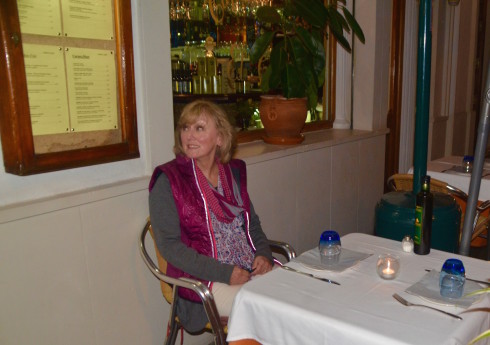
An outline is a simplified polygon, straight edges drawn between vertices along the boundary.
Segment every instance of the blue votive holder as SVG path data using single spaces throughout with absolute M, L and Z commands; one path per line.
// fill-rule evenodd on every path
M 329 259 L 327 260 L 338 258 L 341 251 L 341 243 L 339 234 L 335 231 L 331 230 L 327 230 L 322 233 L 319 242 L 319 251 L 323 263 L 324 259 Z
M 439 282 L 440 288 L 440 292 L 441 296 L 451 298 L 461 298 L 463 294 L 465 281 L 465 269 L 463 264 L 461 260 L 452 258 L 446 260 L 442 267 L 440 274 Z

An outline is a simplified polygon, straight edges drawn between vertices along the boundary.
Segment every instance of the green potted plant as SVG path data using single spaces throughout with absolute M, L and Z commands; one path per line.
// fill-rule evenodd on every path
M 252 46 L 250 54 L 251 62 L 258 63 L 265 55 L 270 56 L 269 65 L 261 77 L 261 88 L 265 95 L 261 97 L 260 111 L 262 122 L 266 131 L 265 142 L 277 144 L 294 144 L 299 143 L 304 139 L 300 133 L 304 124 L 308 109 L 315 109 L 318 101 L 318 91 L 325 81 L 325 73 L 326 59 L 324 45 L 324 38 L 330 31 L 336 39 L 348 52 L 352 51 L 349 43 L 344 35 L 344 31 L 353 33 L 363 44 L 365 40 L 363 31 L 353 16 L 345 7 L 345 0 L 339 0 L 327 5 L 321 0 L 285 0 L 282 10 L 269 6 L 261 6 L 256 13 L 257 21 L 263 25 L 261 34 Z M 286 103 L 286 110 L 290 110 L 294 114 L 301 113 L 300 117 L 289 116 L 285 119 L 279 118 L 288 113 L 279 106 Z M 271 124 L 276 124 L 280 127 L 276 129 L 269 128 Z M 296 125 L 296 129 L 288 129 L 288 125 Z M 285 131 L 284 137 L 281 131 Z

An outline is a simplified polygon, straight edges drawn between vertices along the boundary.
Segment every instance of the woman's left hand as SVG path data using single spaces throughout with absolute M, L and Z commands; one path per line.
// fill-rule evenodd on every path
M 272 264 L 266 257 L 262 256 L 258 255 L 260 256 L 255 257 L 252 267 L 252 275 L 259 275 L 264 274 L 272 270 L 273 265 Z

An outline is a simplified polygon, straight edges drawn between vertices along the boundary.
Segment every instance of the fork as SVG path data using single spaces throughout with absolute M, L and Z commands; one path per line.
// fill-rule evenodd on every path
M 339 285 L 341 284 L 337 282 L 329 279 L 316 276 L 312 274 L 300 271 L 288 266 L 282 265 L 284 266 L 279 266 L 282 268 L 286 270 L 294 272 L 308 276 L 331 284 Z
M 442 310 L 425 305 L 419 304 L 415 304 L 410 302 L 406 300 L 402 297 L 396 293 L 392 295 L 395 299 L 401 303 L 406 306 L 414 306 L 423 307 L 437 311 L 457 319 L 462 320 L 462 319 L 460 316 L 453 314 L 447 312 Z

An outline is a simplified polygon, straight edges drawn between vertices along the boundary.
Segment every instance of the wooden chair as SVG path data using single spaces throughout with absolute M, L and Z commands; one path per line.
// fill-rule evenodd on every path
M 193 290 L 201 299 L 209 321 L 205 327 L 205 330 L 214 334 L 214 340 L 216 345 L 226 345 L 227 322 L 227 318 L 221 318 L 218 312 L 212 293 L 207 286 L 197 280 L 186 278 L 173 278 L 166 275 L 167 263 L 158 250 L 154 240 L 155 249 L 158 265 L 156 265 L 146 250 L 145 239 L 148 231 L 154 239 L 151 223 L 148 219 L 139 237 L 139 243 L 140 253 L 146 265 L 155 277 L 160 280 L 161 288 L 164 297 L 171 306 L 166 338 L 164 344 L 169 345 L 175 344 L 178 332 L 183 328 L 176 314 L 176 303 L 172 302 L 176 300 L 179 288 L 187 288 Z M 296 256 L 294 249 L 287 243 L 275 241 L 269 241 L 272 251 L 282 255 L 289 261 Z
M 473 229 L 471 243 L 472 246 L 479 247 L 486 245 L 487 229 L 490 223 L 490 218 L 488 217 L 490 206 L 490 201 L 480 202 L 477 208 L 473 224 Z M 462 229 L 468 197 L 466 193 L 459 189 L 446 183 L 446 182 L 431 178 L 431 191 L 439 192 L 450 195 L 456 200 L 461 209 L 461 231 Z M 388 178 L 387 183 L 388 188 L 393 191 L 413 191 L 413 174 L 394 174 Z

